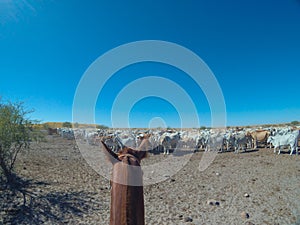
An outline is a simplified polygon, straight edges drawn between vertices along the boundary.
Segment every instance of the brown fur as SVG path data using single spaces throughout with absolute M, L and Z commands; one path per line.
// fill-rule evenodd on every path
M 110 220 L 110 225 L 145 225 L 144 216 L 144 202 L 142 176 L 142 171 L 140 165 L 140 161 L 146 156 L 146 152 L 134 150 L 127 147 L 123 148 L 117 155 L 113 152 L 106 146 L 104 142 L 101 142 L 105 150 L 105 153 L 113 165 L 113 171 L 111 183 L 112 184 L 111 195 Z
M 58 132 L 56 128 L 48 128 L 48 133 L 49 135 L 58 134 Z
M 254 143 L 253 142 L 254 146 L 252 147 L 257 148 L 257 144 L 258 142 L 266 144 L 268 137 L 270 134 L 270 132 L 265 130 L 256 130 L 258 131 L 254 131 L 250 133 Z

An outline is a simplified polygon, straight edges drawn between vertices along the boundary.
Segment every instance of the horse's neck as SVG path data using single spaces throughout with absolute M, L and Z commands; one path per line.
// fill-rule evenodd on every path
M 145 225 L 144 218 L 144 205 L 143 186 L 129 186 L 116 183 L 112 183 L 111 202 L 110 225 Z

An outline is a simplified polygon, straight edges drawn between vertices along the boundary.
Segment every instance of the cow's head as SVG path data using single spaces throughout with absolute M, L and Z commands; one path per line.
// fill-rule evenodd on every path
M 267 143 L 269 143 L 274 140 L 274 137 L 273 136 L 269 136 L 267 140 Z

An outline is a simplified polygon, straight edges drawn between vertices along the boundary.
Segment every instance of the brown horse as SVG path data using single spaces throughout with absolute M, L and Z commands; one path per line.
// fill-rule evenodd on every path
M 140 165 L 141 160 L 146 157 L 146 152 L 132 149 L 127 147 L 125 147 L 117 154 L 108 148 L 104 142 L 101 142 L 104 148 L 104 152 L 109 160 L 113 165 L 113 170 L 111 182 L 111 196 L 110 219 L 110 225 L 145 225 L 144 212 L 144 207 L 143 184 L 142 171 Z M 141 146 L 144 144 L 142 142 Z

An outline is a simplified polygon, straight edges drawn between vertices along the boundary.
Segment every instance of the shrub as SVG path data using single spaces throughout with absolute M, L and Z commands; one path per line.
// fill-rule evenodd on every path
M 108 127 L 104 125 L 96 125 L 96 128 L 99 129 L 108 129 Z
M 61 127 L 72 128 L 72 123 L 70 122 L 65 122 L 61 125 L 63 126 Z
M 293 121 L 292 120 L 291 125 L 296 126 L 296 125 L 300 125 L 300 122 L 298 121 Z
M 11 181 L 13 169 L 18 155 L 21 151 L 29 147 L 31 137 L 30 137 L 33 124 L 33 121 L 27 118 L 27 115 L 33 111 L 26 111 L 24 108 L 23 103 L 4 103 L 0 98 L 0 168 L 1 172 L 0 173 L 5 178 L 7 182 Z

